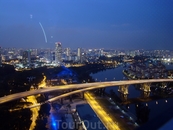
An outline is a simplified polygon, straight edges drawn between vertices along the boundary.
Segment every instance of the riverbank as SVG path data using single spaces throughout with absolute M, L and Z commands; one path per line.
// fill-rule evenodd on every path
M 124 75 L 125 76 L 130 80 L 133 79 L 134 80 L 138 78 L 134 75 L 130 73 L 126 70 L 123 70 L 122 72 Z

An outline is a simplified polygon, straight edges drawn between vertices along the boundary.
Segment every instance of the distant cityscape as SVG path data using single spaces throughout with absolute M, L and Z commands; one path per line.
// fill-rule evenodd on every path
M 2 63 L 14 65 L 15 69 L 18 70 L 26 69 L 35 68 L 46 66 L 59 66 L 62 64 L 68 66 L 70 66 L 76 64 L 80 64 L 93 62 L 97 62 L 99 61 L 99 57 L 105 57 L 109 59 L 109 58 L 116 57 L 121 57 L 123 61 L 134 60 L 132 59 L 136 56 L 145 56 L 150 58 L 154 60 L 157 60 L 169 63 L 173 62 L 173 51 L 171 50 L 124 50 L 104 49 L 105 48 L 97 49 L 92 49 L 78 48 L 74 49 L 68 48 L 63 48 L 63 44 L 60 42 L 56 42 L 55 44 L 55 48 L 52 49 L 48 48 L 33 49 L 9 48 L 5 48 L 1 47 L 0 50 L 0 63 Z

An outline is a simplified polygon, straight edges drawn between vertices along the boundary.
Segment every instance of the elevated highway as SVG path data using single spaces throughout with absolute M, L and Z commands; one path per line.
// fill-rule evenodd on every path
M 39 94 L 44 93 L 56 91 L 61 90 L 78 89 L 82 89 L 77 91 L 78 92 L 86 91 L 88 90 L 102 88 L 113 86 L 119 86 L 120 93 L 121 92 L 127 94 L 128 88 L 127 86 L 133 84 L 143 84 L 147 85 L 151 83 L 162 82 L 173 82 L 173 79 L 148 79 L 146 80 L 130 80 L 116 81 L 100 82 L 90 83 L 80 84 L 64 85 L 51 87 L 47 87 L 42 89 L 27 91 L 13 94 L 2 97 L 0 97 L 0 104 L 14 100 L 19 99 L 23 97 L 27 97 L 27 96 Z M 150 87 L 149 85 L 148 87 Z M 73 94 L 72 92 L 71 94 Z M 86 89 L 87 88 L 89 89 Z M 68 94 L 67 95 L 68 97 Z

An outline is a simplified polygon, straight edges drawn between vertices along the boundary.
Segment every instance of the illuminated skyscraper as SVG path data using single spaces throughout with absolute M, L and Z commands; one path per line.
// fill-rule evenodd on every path
M 65 61 L 66 60 L 70 60 L 70 48 L 65 48 L 64 51 L 66 55 Z
M 78 61 L 81 62 L 81 48 L 79 48 L 78 47 L 77 52 Z
M 99 57 L 104 55 L 104 53 L 102 49 L 100 49 L 98 55 Z
M 57 64 L 62 62 L 62 47 L 61 42 L 56 42 L 55 45 L 56 46 L 55 51 L 55 63 Z
M 66 48 L 66 55 L 69 56 L 70 56 L 70 48 Z

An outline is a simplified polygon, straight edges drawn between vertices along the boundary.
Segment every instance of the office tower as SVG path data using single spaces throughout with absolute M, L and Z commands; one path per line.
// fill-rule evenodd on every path
M 104 55 L 104 53 L 102 49 L 99 49 L 98 57 L 99 55 L 99 57 Z
M 36 49 L 32 49 L 31 54 L 31 56 L 37 56 L 38 52 L 38 50 Z
M 55 52 L 53 50 L 51 53 L 51 61 L 55 61 Z
M 57 64 L 62 62 L 62 47 L 61 42 L 56 42 L 55 45 L 56 46 L 55 49 L 55 63 Z
M 81 48 L 78 48 L 77 51 L 77 57 L 79 62 L 81 62 Z
M 66 55 L 69 56 L 70 56 L 70 48 L 66 48 Z
M 65 59 L 65 60 L 69 60 L 70 58 L 70 48 L 65 48 L 64 50 L 65 54 L 64 52 L 65 56 L 64 55 Z
M 44 56 L 47 60 L 47 62 L 51 62 L 52 61 L 51 50 L 52 49 L 46 49 L 44 53 Z
M 26 65 L 30 66 L 31 62 L 31 51 L 29 50 L 25 51 L 24 50 L 22 57 L 23 64 Z

